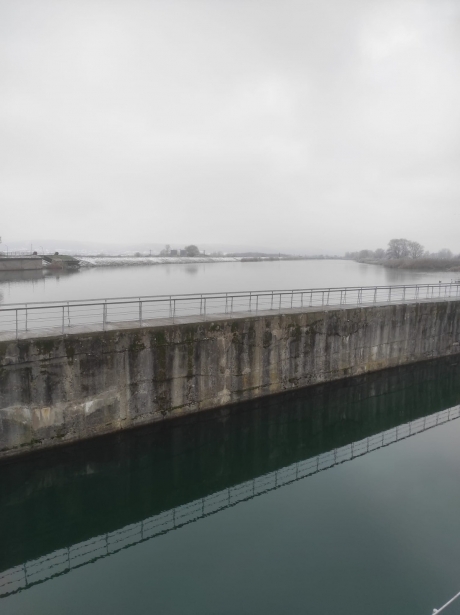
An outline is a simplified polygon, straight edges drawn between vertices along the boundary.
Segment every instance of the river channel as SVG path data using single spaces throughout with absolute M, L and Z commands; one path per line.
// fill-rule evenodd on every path
M 460 366 L 455 359 L 443 359 L 308 389 L 202 415 L 183 422 L 170 422 L 0 463 L 0 612 L 4 615 L 151 615 L 309 614 L 378 615 L 427 615 L 460 590 Z M 453 604 L 447 613 L 460 613 L 460 605 Z
M 0 273 L 0 305 L 8 303 L 74 300 L 171 294 L 291 289 L 424 283 L 450 282 L 453 274 L 433 272 L 428 273 L 390 269 L 375 265 L 360 264 L 353 261 L 337 260 L 300 260 L 294 261 L 237 262 L 84 268 L 76 272 L 14 272 Z

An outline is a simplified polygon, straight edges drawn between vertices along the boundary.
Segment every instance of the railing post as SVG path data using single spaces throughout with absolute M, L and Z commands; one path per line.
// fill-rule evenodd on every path
M 106 329 L 106 316 L 107 304 L 106 301 L 103 305 L 103 331 L 107 330 Z
M 62 336 L 64 333 L 65 315 L 65 306 L 62 306 Z
M 293 306 L 293 292 L 294 292 L 292 289 L 291 296 L 291 310 Z
M 25 331 L 29 330 L 28 329 L 28 314 L 27 305 L 26 303 L 25 314 Z
M 143 301 L 139 300 L 139 326 L 142 327 L 142 302 Z
M 15 310 L 16 318 L 16 339 L 18 339 L 18 309 Z
M 251 312 L 252 304 L 252 294 L 250 291 L 249 298 L 249 312 Z
M 176 305 L 176 299 L 174 299 L 173 302 L 173 324 L 175 321 Z
M 258 308 L 259 296 L 257 293 L 256 300 L 256 315 L 258 312 Z
M 269 309 L 273 310 L 273 299 L 274 291 L 272 291 L 271 296 L 271 308 Z
M 204 299 L 204 320 L 206 320 L 206 296 Z
M 281 312 L 281 304 L 282 298 L 282 294 L 280 291 L 279 298 L 279 312 Z
M 377 287 L 375 287 L 374 294 L 374 304 L 376 303 L 377 293 Z

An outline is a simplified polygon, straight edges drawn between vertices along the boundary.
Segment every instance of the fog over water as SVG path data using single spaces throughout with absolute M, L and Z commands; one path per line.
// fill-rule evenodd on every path
M 2 241 L 38 246 L 44 240 L 114 243 L 231 244 L 312 253 L 336 254 L 355 249 L 384 247 L 393 236 L 418 240 L 431 252 L 446 246 L 460 253 L 458 233 L 460 188 L 460 3 L 456 0 L 293 0 L 237 1 L 62 0 L 2 0 L 0 7 L 0 200 Z

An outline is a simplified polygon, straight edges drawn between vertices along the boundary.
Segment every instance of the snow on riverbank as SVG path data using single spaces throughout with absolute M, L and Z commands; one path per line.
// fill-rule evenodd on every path
M 212 263 L 225 262 L 240 262 L 244 260 L 270 260 L 266 258 L 250 259 L 239 257 L 152 257 L 148 256 L 144 257 L 108 257 L 102 256 L 100 257 L 77 257 L 80 261 L 81 267 L 101 267 L 147 265 L 178 264 Z

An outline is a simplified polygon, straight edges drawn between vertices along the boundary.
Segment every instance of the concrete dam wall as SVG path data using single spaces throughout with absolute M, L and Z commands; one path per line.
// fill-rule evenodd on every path
M 274 314 L 232 319 L 224 316 L 203 322 L 0 342 L 0 458 L 75 441 L 136 426 L 356 375 L 448 355 L 460 353 L 460 301 L 433 301 L 419 303 L 333 308 L 285 314 Z

